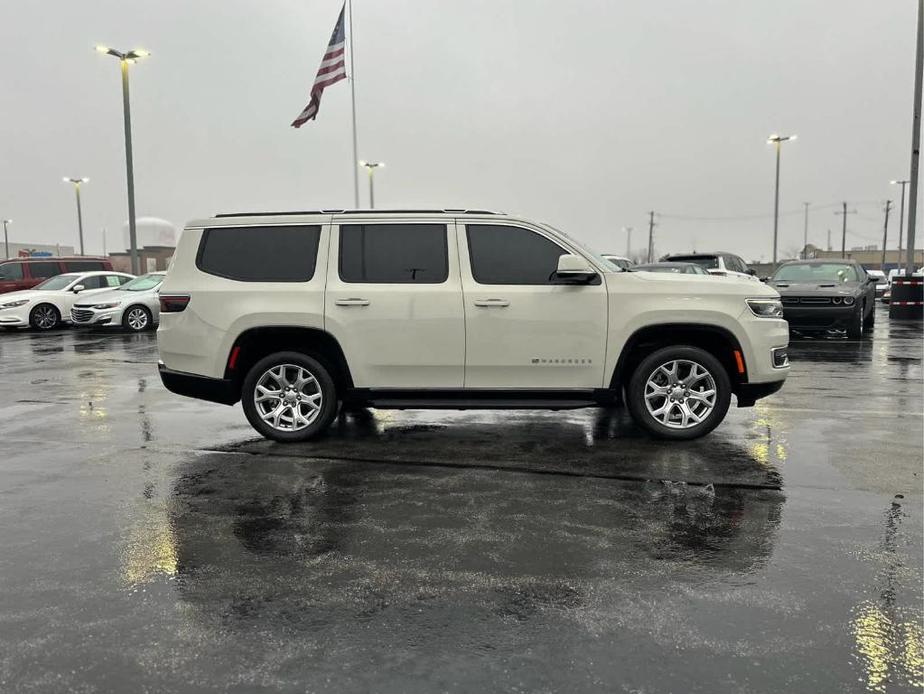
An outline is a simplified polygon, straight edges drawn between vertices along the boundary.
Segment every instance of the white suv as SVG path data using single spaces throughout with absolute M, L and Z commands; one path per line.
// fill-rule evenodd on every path
M 336 211 L 222 216 L 191 222 L 182 234 L 172 265 L 160 289 L 159 368 L 164 385 L 175 393 L 230 405 L 240 401 L 250 422 L 264 436 L 279 441 L 302 441 L 323 432 L 342 405 L 384 408 L 570 408 L 615 405 L 624 398 L 634 419 L 654 436 L 687 440 L 710 432 L 725 416 L 733 393 L 742 407 L 778 390 L 788 374 L 788 328 L 776 290 L 746 279 L 717 282 L 707 276 L 621 272 L 565 234 L 545 224 L 483 211 Z

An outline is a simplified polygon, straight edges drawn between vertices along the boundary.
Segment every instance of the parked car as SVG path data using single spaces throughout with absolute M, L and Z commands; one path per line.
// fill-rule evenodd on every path
M 627 270 L 634 266 L 634 262 L 628 258 L 612 254 L 601 254 L 601 257 L 621 270 Z
M 105 292 L 122 285 L 133 279 L 132 275 L 114 272 L 90 272 L 88 273 L 64 273 L 51 278 L 29 290 L 8 293 L 0 297 L 0 327 L 11 328 L 30 326 L 38 330 L 50 330 L 69 320 L 71 308 L 78 298 Z
M 867 269 L 866 273 L 870 278 L 874 278 L 876 282 L 875 285 L 875 294 L 876 298 L 882 298 L 889 286 L 889 281 L 884 272 L 880 270 L 871 270 Z
M 873 326 L 875 319 L 875 278 L 869 277 L 861 265 L 854 260 L 826 259 L 787 262 L 779 266 L 767 283 L 780 293 L 785 316 L 791 328 L 801 333 L 816 332 L 841 332 L 853 339 L 860 339 L 866 330 Z
M 165 276 L 165 272 L 155 272 L 135 278 L 114 290 L 95 295 L 89 300 L 80 299 L 72 306 L 70 314 L 72 323 L 77 326 L 116 326 L 132 332 L 142 332 L 154 328 L 159 318 L 159 305 L 158 290 Z
M 324 431 L 342 404 L 388 408 L 536 408 L 555 409 L 612 405 L 624 398 L 635 421 L 654 436 L 686 440 L 707 434 L 724 419 L 733 393 L 742 407 L 779 390 L 788 374 L 788 330 L 776 290 L 752 281 L 703 282 L 699 277 L 618 271 L 584 246 L 550 226 L 506 215 L 472 211 L 378 211 L 227 215 L 189 223 L 160 290 L 159 369 L 164 386 L 178 394 L 228 404 L 240 401 L 253 428 L 276 441 L 303 441 Z
M 750 269 L 743 259 L 736 255 L 726 252 L 674 254 L 664 256 L 661 261 L 695 263 L 701 266 L 710 274 L 722 276 L 730 276 L 759 281 L 754 271 Z
M 52 277 L 69 272 L 107 271 L 112 269 L 111 261 L 107 258 L 84 256 L 75 257 L 34 257 L 4 260 L 0 261 L 0 294 L 29 289 Z
M 673 262 L 659 262 L 655 263 L 641 264 L 633 267 L 631 271 L 639 271 L 669 273 L 709 276 L 709 273 L 701 266 L 695 263 Z

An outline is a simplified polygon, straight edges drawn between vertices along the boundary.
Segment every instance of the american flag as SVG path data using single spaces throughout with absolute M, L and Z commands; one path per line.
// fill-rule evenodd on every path
M 344 17 L 345 3 L 339 15 L 326 51 L 323 57 L 310 93 L 311 97 L 308 104 L 291 125 L 297 129 L 308 121 L 316 118 L 320 103 L 321 96 L 325 88 L 337 82 L 346 78 Z

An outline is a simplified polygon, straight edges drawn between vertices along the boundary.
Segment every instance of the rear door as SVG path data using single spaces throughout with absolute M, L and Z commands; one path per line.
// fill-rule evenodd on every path
M 455 230 L 445 219 L 393 219 L 344 217 L 335 220 L 332 229 L 325 300 L 325 327 L 338 340 L 345 354 L 355 386 L 361 388 L 441 389 L 462 388 L 463 382 L 465 335 Z
M 62 274 L 63 270 L 60 263 L 54 260 L 49 260 L 45 261 L 35 261 L 24 263 L 25 268 L 27 272 L 27 287 L 32 287 L 52 277 Z
M 602 387 L 607 335 L 607 291 L 601 273 L 593 284 L 575 285 L 554 284 L 554 276 L 560 255 L 573 252 L 546 232 L 514 223 L 492 222 L 463 223 L 460 219 L 459 232 L 466 333 L 465 387 L 488 389 L 585 389 Z
M 23 262 L 15 262 L 0 263 L 0 293 L 5 293 L 19 290 L 27 288 L 24 275 Z

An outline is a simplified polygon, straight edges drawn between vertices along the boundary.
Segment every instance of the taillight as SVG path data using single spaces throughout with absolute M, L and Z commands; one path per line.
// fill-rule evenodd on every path
M 159 296 L 160 306 L 160 312 L 165 313 L 174 313 L 181 312 L 185 310 L 190 300 L 190 295 L 166 295 L 162 294 Z

